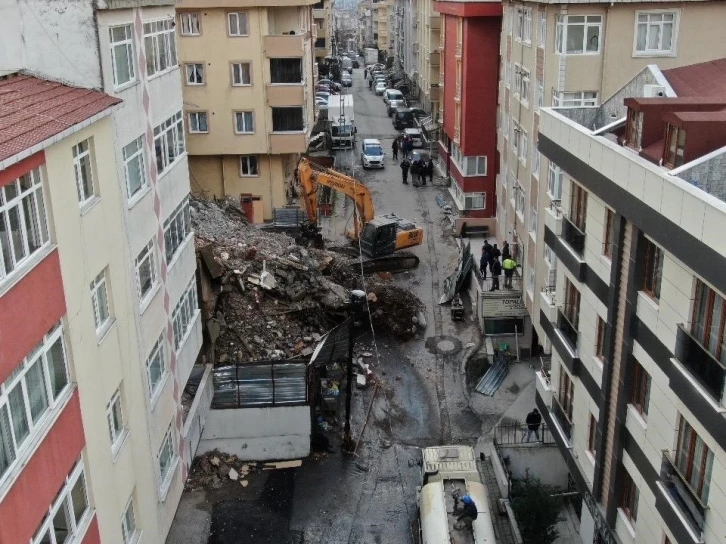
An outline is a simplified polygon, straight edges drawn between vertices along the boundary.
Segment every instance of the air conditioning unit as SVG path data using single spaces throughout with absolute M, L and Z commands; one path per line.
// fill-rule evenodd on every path
M 646 84 L 644 87 L 644 97 L 648 98 L 655 97 L 666 97 L 666 87 L 658 85 Z

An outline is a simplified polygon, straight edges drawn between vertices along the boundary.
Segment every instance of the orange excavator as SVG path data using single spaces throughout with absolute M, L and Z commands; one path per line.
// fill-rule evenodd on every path
M 355 205 L 353 223 L 353 228 L 346 232 L 347 238 L 359 245 L 361 251 L 369 260 L 366 267 L 371 271 L 384 270 L 403 270 L 418 267 L 419 259 L 415 255 L 408 253 L 393 254 L 397 251 L 419 245 L 423 242 L 423 229 L 410 221 L 391 214 L 376 217 L 371 192 L 365 185 L 353 178 L 331 169 L 321 167 L 302 157 L 297 166 L 298 178 L 303 190 L 303 198 L 309 222 L 313 230 L 317 232 L 318 212 L 318 189 L 320 185 L 325 186 L 342 193 L 352 199 Z

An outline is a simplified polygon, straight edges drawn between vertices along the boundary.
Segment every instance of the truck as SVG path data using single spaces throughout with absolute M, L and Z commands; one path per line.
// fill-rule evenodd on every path
M 378 50 L 374 48 L 364 48 L 364 55 L 365 65 L 368 65 L 377 63 L 379 57 Z
M 329 132 L 333 149 L 353 149 L 355 145 L 355 135 L 357 131 L 354 120 L 354 109 L 353 96 L 349 94 L 342 95 L 331 95 L 328 100 L 328 112 Z
M 491 544 L 496 542 L 486 485 L 482 483 L 472 447 L 460 445 L 449 445 L 423 448 L 422 453 L 422 484 L 418 492 L 418 502 L 420 518 L 420 544 Z M 458 507 L 462 506 L 462 499 L 467 495 L 472 499 L 477 508 L 477 518 L 471 523 L 471 527 L 457 528 Z

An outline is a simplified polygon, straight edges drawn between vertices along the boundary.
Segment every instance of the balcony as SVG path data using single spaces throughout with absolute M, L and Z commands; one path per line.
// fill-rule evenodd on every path
M 428 26 L 433 30 L 440 30 L 441 28 L 441 16 L 439 15 L 430 15 L 428 21 L 427 26 Z
M 553 323 L 557 321 L 557 317 L 556 294 L 554 285 L 545 285 L 540 293 L 540 309 L 545 313 L 548 320 Z
M 726 367 L 704 346 L 691 334 L 689 325 L 679 324 L 677 332 L 677 341 L 675 351 L 675 357 L 690 373 L 709 394 L 720 404 L 723 400 L 723 393 L 726 382 Z
M 697 542 L 703 530 L 706 512 L 708 506 L 703 503 L 698 495 L 691 487 L 687 480 L 681 473 L 677 466 L 671 453 L 666 450 L 663 454 L 659 485 L 666 494 L 672 505 L 676 507 L 681 515 L 679 517 L 687 523 L 687 527 L 696 537 Z
M 562 232 L 562 220 L 563 214 L 560 206 L 561 200 L 551 200 L 550 205 L 545 210 L 545 225 L 557 236 L 561 236 Z
M 562 239 L 581 257 L 583 256 L 585 244 L 585 232 L 581 231 L 568 217 L 564 216 L 564 220 L 562 223 Z
M 266 58 L 303 57 L 303 44 L 304 36 L 300 35 L 268 35 L 263 38 Z
M 536 377 L 536 388 L 545 405 L 551 405 L 552 401 L 551 376 L 551 361 L 549 357 L 545 358 L 541 356 L 540 361 L 540 369 L 535 373 Z
M 439 85 L 435 84 L 431 84 L 430 87 L 429 93 L 429 97 L 432 102 L 436 102 L 440 100 L 440 89 Z
M 188 454 L 184 459 L 189 469 L 192 461 L 194 459 L 211 405 L 213 394 L 213 384 L 212 365 L 209 364 L 195 371 L 185 387 L 182 402 L 184 416 L 181 436 L 186 445 L 185 450 Z M 202 371 L 201 379 L 197 377 L 200 371 Z
M 320 37 L 316 39 L 314 43 L 314 47 L 318 49 L 325 49 L 326 47 L 326 38 L 324 37 Z
M 551 411 L 553 417 L 559 426 L 567 440 L 570 441 L 572 434 L 572 427 L 573 425 L 569 415 L 565 409 L 560 403 L 555 396 L 552 396 Z
M 429 53 L 429 61 L 431 65 L 432 66 L 436 66 L 436 67 L 440 66 L 440 54 L 438 51 L 434 51 Z
M 268 106 L 273 107 L 298 106 L 304 106 L 304 85 L 302 84 L 287 84 L 283 85 L 275 84 L 267 84 L 266 89 L 266 98 Z
M 567 315 L 575 311 L 579 312 L 579 309 L 575 310 L 574 307 L 571 311 L 569 307 L 570 306 L 566 305 L 557 309 L 557 329 L 561 332 L 563 336 L 570 345 L 571 351 L 576 354 L 578 341 L 579 332 L 576 325 L 571 322 Z
M 316 19 L 325 19 L 326 17 L 326 13 L 325 9 L 317 9 L 315 8 L 311 11 L 313 11 L 313 18 Z
M 270 154 L 278 154 L 301 153 L 305 152 L 307 148 L 307 135 L 304 133 L 272 133 L 269 135 L 270 147 Z

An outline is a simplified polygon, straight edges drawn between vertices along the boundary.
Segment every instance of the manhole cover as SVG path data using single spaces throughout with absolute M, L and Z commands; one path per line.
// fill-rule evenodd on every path
M 456 345 L 452 341 L 448 340 L 441 340 L 437 345 L 437 349 L 442 353 L 450 353 L 456 349 Z

